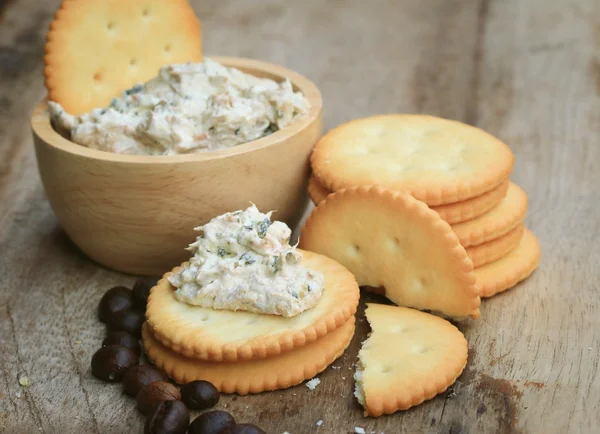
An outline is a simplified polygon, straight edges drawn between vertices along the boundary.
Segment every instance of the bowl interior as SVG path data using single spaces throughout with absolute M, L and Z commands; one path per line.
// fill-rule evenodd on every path
M 36 107 L 32 115 L 32 127 L 37 135 L 48 144 L 63 151 L 90 158 L 109 161 L 118 161 L 136 163 L 150 163 L 154 164 L 215 159 L 240 154 L 265 147 L 283 141 L 311 125 L 314 120 L 320 116 L 322 109 L 322 98 L 319 90 L 312 82 L 300 74 L 281 66 L 262 61 L 252 59 L 233 57 L 207 56 L 211 59 L 226 66 L 236 68 L 246 73 L 262 78 L 267 78 L 277 81 L 289 79 L 295 91 L 300 91 L 308 100 L 311 106 L 309 113 L 286 127 L 273 133 L 255 140 L 228 148 L 193 154 L 185 154 L 166 156 L 136 155 L 120 154 L 93 149 L 74 143 L 57 133 L 51 125 L 46 100 L 41 101 Z

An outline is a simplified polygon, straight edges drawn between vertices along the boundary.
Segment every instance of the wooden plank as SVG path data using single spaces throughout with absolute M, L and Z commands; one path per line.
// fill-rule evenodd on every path
M 254 57 L 286 65 L 312 78 L 324 92 L 326 129 L 358 116 L 397 111 L 426 112 L 476 123 L 507 141 L 518 156 L 514 178 L 531 196 L 527 223 L 541 239 L 543 251 L 542 267 L 523 286 L 485 302 L 481 321 L 461 326 L 470 342 L 471 355 L 468 367 L 451 391 L 405 413 L 365 420 L 353 397 L 352 364 L 369 328 L 360 314 L 356 335 L 347 353 L 322 375 L 319 387 L 312 392 L 302 385 L 287 390 L 246 397 L 225 396 L 218 407 L 230 410 L 239 420 L 260 424 L 270 433 L 352 432 L 356 425 L 378 433 L 449 432 L 593 432 L 600 423 L 600 396 L 598 328 L 599 252 L 595 242 L 600 228 L 600 176 L 593 165 L 600 157 L 597 135 L 600 129 L 600 7 L 595 0 L 467 0 L 298 2 L 292 7 L 283 0 L 267 0 L 258 7 L 252 2 L 206 0 L 192 2 L 202 20 L 206 53 Z M 106 270 L 88 261 L 67 241 L 47 203 L 37 175 L 28 123 L 29 110 L 44 93 L 41 78 L 43 37 L 58 1 L 19 0 L 7 6 L 0 29 L 0 349 L 0 432 L 139 432 L 144 420 L 118 386 L 104 384 L 92 377 L 88 365 L 105 332 L 95 317 L 95 307 L 103 291 L 115 284 L 131 284 L 135 278 Z M 32 383 L 18 399 L 18 376 L 27 375 Z

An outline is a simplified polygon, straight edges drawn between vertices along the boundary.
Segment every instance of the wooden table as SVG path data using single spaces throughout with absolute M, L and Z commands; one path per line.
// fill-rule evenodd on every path
M 261 424 L 269 433 L 346 433 L 363 426 L 367 433 L 473 433 L 488 432 L 575 433 L 600 431 L 600 223 L 600 3 L 596 0 L 372 0 L 288 2 L 284 0 L 250 1 L 199 0 L 194 2 L 203 25 L 206 53 L 253 57 L 287 65 L 313 79 L 324 92 L 326 129 L 356 117 L 385 112 L 423 112 L 466 121 L 496 134 L 509 144 L 517 156 L 513 179 L 529 193 L 530 207 L 527 223 L 540 238 L 543 251 L 542 264 L 533 277 L 513 290 L 483 303 L 481 321 L 462 327 L 471 346 L 468 366 L 451 391 L 409 411 L 375 419 L 365 419 L 353 397 L 352 365 L 368 327 L 361 319 L 354 341 L 343 357 L 319 377 L 323 381 L 314 392 L 302 385 L 283 391 L 244 397 L 225 397 L 218 406 L 232 412 L 238 420 Z M 90 375 L 90 358 L 103 338 L 104 328 L 94 316 L 100 295 L 112 285 L 133 283 L 134 278 L 103 269 L 82 256 L 66 239 L 48 205 L 37 173 L 28 120 L 33 105 L 45 94 L 41 77 L 44 36 L 58 0 L 16 0 L 4 6 L 0 28 L 0 431 L 8 433 L 139 433 L 144 420 L 118 386 L 102 383 Z M 23 389 L 17 379 L 25 374 L 32 385 Z

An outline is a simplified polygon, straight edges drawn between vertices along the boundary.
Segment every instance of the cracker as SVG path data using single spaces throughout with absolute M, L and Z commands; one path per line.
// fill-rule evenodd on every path
M 155 337 L 164 345 L 184 356 L 211 361 L 230 361 L 255 359 L 273 356 L 313 342 L 344 324 L 356 311 L 359 298 L 359 289 L 354 277 L 349 271 L 332 259 L 310 252 L 302 252 L 304 257 L 303 262 L 306 267 L 323 273 L 325 280 L 325 287 L 322 295 L 316 306 L 290 318 L 277 315 L 269 315 L 240 311 L 217 310 L 190 305 L 179 301 L 174 297 L 174 288 L 165 278 L 178 271 L 179 267 L 166 274 L 152 290 L 148 300 L 146 317 Z
M 242 395 L 291 387 L 313 377 L 324 370 L 340 356 L 348 346 L 354 333 L 354 317 L 350 317 L 345 324 L 314 342 L 271 358 L 233 362 L 213 362 L 187 358 L 176 353 L 161 344 L 151 333 L 150 327 L 145 325 L 142 332 L 143 344 L 149 359 L 178 383 L 184 384 L 196 380 L 210 381 L 222 393 L 236 393 Z
M 397 191 L 404 191 L 432 206 L 456 202 L 478 196 L 498 186 L 510 176 L 514 162 L 514 155 L 506 144 L 480 129 L 459 122 L 426 115 L 392 114 L 359 119 L 341 125 L 327 133 L 316 145 L 311 157 L 311 164 L 314 173 L 327 189 L 334 191 L 352 186 L 377 185 Z
M 490 211 L 474 219 L 452 225 L 452 229 L 457 235 L 461 243 L 464 247 L 468 247 L 481 244 L 500 237 L 511 231 L 517 226 L 524 221 L 527 213 L 528 201 L 527 195 L 520 187 L 513 183 L 510 183 L 506 195 L 497 206 L 493 207 Z
M 157 75 L 159 67 L 172 63 L 197 62 L 202 60 L 201 28 L 200 24 L 187 0 L 147 0 L 142 2 L 131 0 L 64 0 L 50 26 L 45 47 L 45 84 L 49 94 L 49 99 L 58 102 L 71 114 L 82 114 L 96 108 L 108 106 L 112 99 L 135 84 L 145 82 Z
M 503 236 L 479 245 L 468 247 L 466 250 L 468 255 L 472 260 L 475 267 L 479 267 L 499 259 L 507 254 L 518 245 L 522 237 L 524 229 L 524 224 L 519 224 L 518 226 Z
M 371 327 L 371 333 L 359 352 L 357 365 L 355 394 L 365 410 L 365 415 L 376 417 L 412 407 L 432 398 L 445 390 L 454 383 L 466 366 L 468 355 L 468 344 L 463 334 L 451 323 L 441 318 L 422 312 L 407 308 L 368 303 L 365 313 Z
M 434 206 L 430 207 L 439 214 L 442 219 L 452 225 L 473 219 L 484 214 L 499 204 L 506 195 L 509 184 L 508 179 L 496 187 L 478 196 L 461 201 L 444 205 Z
M 316 207 L 321 201 L 325 200 L 328 195 L 332 192 L 322 185 L 320 181 L 313 175 L 310 175 L 308 183 L 308 194 L 311 200 Z
M 507 290 L 513 287 L 530 276 L 539 264 L 541 252 L 539 242 L 535 235 L 529 230 L 525 228 L 522 238 L 518 246 L 505 256 L 495 261 L 475 269 L 475 273 L 480 291 L 481 297 L 490 297 L 496 294 Z
M 500 203 L 506 195 L 509 185 L 509 181 L 507 180 L 497 187 L 481 195 L 462 201 L 444 205 L 429 207 L 439 214 L 441 218 L 451 224 L 462 222 L 478 217 L 490 210 Z M 314 175 L 311 175 L 308 185 L 308 192 L 311 199 L 316 206 L 329 195 L 331 192 L 324 187 Z
M 338 261 L 352 272 L 361 286 L 384 287 L 387 298 L 399 305 L 438 312 L 451 317 L 459 318 L 468 316 L 476 318 L 480 315 L 479 307 L 480 301 L 473 271 L 473 264 L 448 224 L 422 202 L 407 194 L 395 192 L 378 187 L 356 187 L 337 191 L 317 206 L 307 220 L 300 237 L 300 246 L 304 249 L 323 254 Z

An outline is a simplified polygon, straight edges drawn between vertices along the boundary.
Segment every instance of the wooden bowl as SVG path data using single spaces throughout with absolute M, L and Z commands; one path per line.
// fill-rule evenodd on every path
M 322 98 L 316 86 L 306 78 L 288 69 L 261 61 L 227 57 L 211 57 L 216 61 L 254 75 L 280 81 L 288 77 L 296 90 L 302 91 L 312 106 L 308 115 L 292 124 L 266 137 L 230 148 L 192 155 L 154 156 L 125 155 L 95 150 L 76 144 L 60 136 L 51 126 L 45 100 L 35 108 L 31 120 L 39 172 L 52 209 L 69 237 L 88 257 L 109 268 L 131 274 L 160 275 L 188 258 L 191 254 L 184 249 L 197 237 L 194 228 L 225 212 L 248 208 L 252 202 L 262 211 L 275 210 L 274 218 L 286 222 L 292 229 L 297 225 L 308 203 L 306 191 L 309 172 L 309 154 L 322 132 Z

